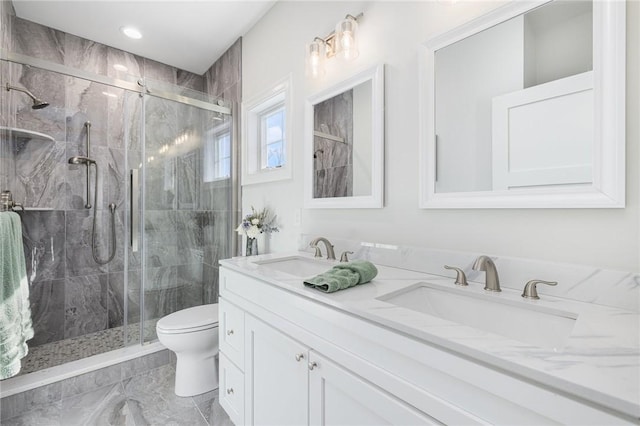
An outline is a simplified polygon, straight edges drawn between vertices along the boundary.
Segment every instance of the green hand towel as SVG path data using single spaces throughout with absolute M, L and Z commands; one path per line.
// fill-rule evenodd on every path
M 349 262 L 340 264 L 335 266 L 330 270 L 305 281 L 304 284 L 307 286 L 312 287 L 324 292 L 329 293 L 366 283 L 372 280 L 377 274 L 377 268 L 370 262 L 362 260 L 356 260 Z
M 0 379 L 8 378 L 18 373 L 21 366 L 20 361 L 28 352 L 26 341 L 33 337 L 34 333 L 32 325 L 29 303 L 29 290 L 22 241 L 22 228 L 19 214 L 12 212 L 1 212 L 0 217 Z

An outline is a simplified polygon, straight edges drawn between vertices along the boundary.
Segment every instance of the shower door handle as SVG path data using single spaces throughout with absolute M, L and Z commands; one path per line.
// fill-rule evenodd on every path
M 139 208 L 139 169 L 130 169 L 130 222 L 131 226 L 130 237 L 130 244 L 132 252 L 137 252 L 139 248 L 139 219 L 140 215 Z
M 91 165 L 89 161 L 86 161 L 86 198 L 85 209 L 92 209 L 91 201 L 90 182 L 90 171 Z M 90 140 L 91 132 L 91 122 L 87 120 L 84 124 L 86 131 L 86 157 L 89 158 L 91 157 L 91 153 L 90 148 L 91 144 Z M 96 168 L 96 190 L 97 192 L 97 184 L 98 174 Z M 97 202 L 97 193 L 93 195 L 96 197 L 95 201 Z M 96 209 L 97 209 L 97 206 L 92 206 Z

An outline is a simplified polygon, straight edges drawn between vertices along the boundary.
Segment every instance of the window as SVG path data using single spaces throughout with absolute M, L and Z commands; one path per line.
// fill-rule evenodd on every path
M 204 144 L 203 155 L 203 182 L 209 182 L 229 178 L 231 173 L 231 134 L 228 122 L 227 124 L 217 127 L 207 133 L 207 137 Z
M 275 110 L 271 110 L 263 114 L 261 120 L 261 136 L 260 140 L 262 149 L 261 152 L 261 161 L 262 169 L 269 169 L 281 167 L 285 165 L 285 142 L 284 138 L 285 132 L 285 108 L 279 105 Z
M 242 184 L 246 185 L 256 183 L 267 182 L 291 178 L 291 148 L 288 144 L 288 135 L 290 135 L 291 112 L 290 101 L 290 76 L 267 91 L 244 103 L 242 107 L 243 115 Z

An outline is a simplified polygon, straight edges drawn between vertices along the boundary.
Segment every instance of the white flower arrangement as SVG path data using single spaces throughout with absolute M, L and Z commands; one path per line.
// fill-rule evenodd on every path
M 279 232 L 279 230 L 274 224 L 276 216 L 271 217 L 270 211 L 266 208 L 259 212 L 258 212 L 251 206 L 252 213 L 246 216 L 235 230 L 241 235 L 244 235 L 248 238 L 253 239 L 263 233 Z

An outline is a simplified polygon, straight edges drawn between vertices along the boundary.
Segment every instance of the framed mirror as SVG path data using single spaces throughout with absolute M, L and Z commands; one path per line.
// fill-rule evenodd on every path
M 307 99 L 305 109 L 305 208 L 383 208 L 384 106 L 384 66 L 379 65 L 356 75 Z
M 422 86 L 420 160 L 420 208 L 616 208 L 625 206 L 625 3 L 614 1 L 555 1 L 513 2 L 425 43 L 421 67 Z

